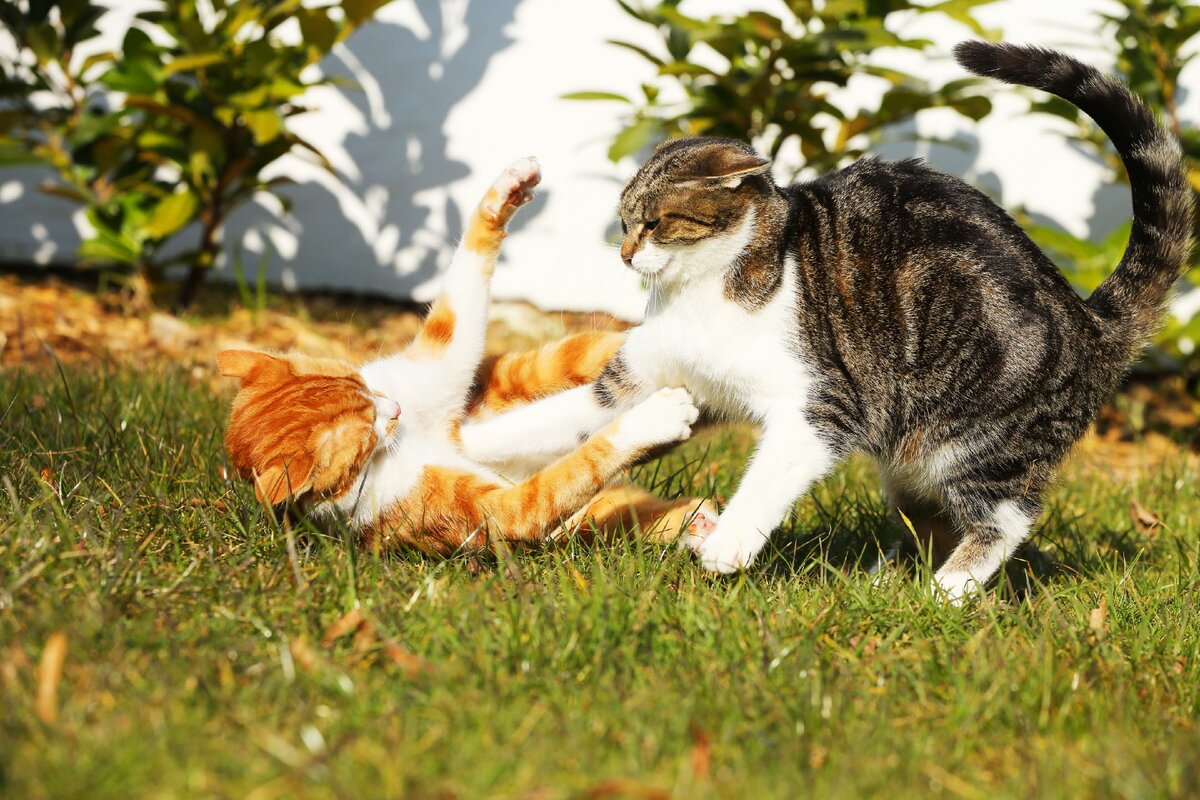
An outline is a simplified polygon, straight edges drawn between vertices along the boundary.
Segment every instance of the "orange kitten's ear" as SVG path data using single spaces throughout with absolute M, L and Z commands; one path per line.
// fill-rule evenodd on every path
M 272 506 L 280 504 L 290 497 L 297 498 L 312 488 L 311 480 L 313 468 L 311 460 L 305 463 L 297 458 L 288 464 L 278 463 L 272 465 L 261 472 L 255 471 L 254 480 L 256 495 L 260 501 Z
M 246 378 L 255 368 L 279 361 L 276 357 L 269 354 L 255 351 L 239 350 L 224 350 L 217 355 L 217 364 L 222 375 L 229 377 Z

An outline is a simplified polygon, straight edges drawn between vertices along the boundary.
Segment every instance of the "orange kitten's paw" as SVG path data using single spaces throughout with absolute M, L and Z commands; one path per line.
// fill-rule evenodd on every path
M 506 225 L 518 208 L 533 200 L 535 188 L 541 180 L 540 166 L 535 158 L 527 157 L 518 160 L 508 167 L 496 180 L 488 191 L 480 206 L 480 213 L 500 226 Z
M 715 506 L 711 501 L 706 500 L 691 514 L 691 518 L 681 532 L 678 542 L 681 549 L 685 548 L 695 551 L 708 536 L 716 530 L 719 516 Z

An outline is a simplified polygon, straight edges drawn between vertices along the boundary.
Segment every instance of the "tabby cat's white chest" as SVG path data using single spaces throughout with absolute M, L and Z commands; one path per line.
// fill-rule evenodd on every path
M 639 351 L 639 362 L 653 364 L 659 386 L 682 385 L 707 409 L 733 417 L 762 420 L 783 404 L 794 408 L 803 404 L 812 377 L 797 349 L 797 316 L 794 297 L 794 271 L 788 263 L 783 283 L 770 301 L 760 309 L 748 310 L 724 297 L 722 281 L 698 282 L 683 287 L 658 308 L 652 307 L 646 321 L 630 338 Z

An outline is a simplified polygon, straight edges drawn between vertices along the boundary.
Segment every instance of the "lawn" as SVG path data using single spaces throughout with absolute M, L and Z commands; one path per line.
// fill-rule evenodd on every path
M 1177 451 L 1139 471 L 1114 473 L 1092 457 L 1070 461 L 1030 548 L 988 598 L 964 608 L 939 606 L 925 590 L 926 579 L 897 572 L 875 586 L 864 564 L 903 530 L 880 499 L 870 465 L 851 461 L 799 505 L 759 569 L 735 579 L 710 578 L 686 554 L 632 542 L 446 560 L 358 552 L 341 532 L 276 524 L 257 507 L 247 486 L 226 479 L 221 439 L 228 398 L 182 367 L 146 365 L 142 370 L 83 366 L 0 371 L 0 794 L 13 798 L 193 797 L 634 798 L 849 797 L 1185 797 L 1200 794 L 1200 504 L 1195 463 Z M 731 494 L 753 439 L 744 430 L 706 433 L 634 477 L 659 491 Z

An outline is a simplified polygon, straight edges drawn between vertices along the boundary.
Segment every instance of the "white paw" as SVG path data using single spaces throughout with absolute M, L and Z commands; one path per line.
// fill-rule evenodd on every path
M 535 188 L 541 180 L 540 166 L 534 157 L 525 157 L 517 160 L 504 171 L 495 181 L 481 204 L 481 208 L 484 213 L 494 218 L 506 220 L 520 207 L 533 199 Z
M 740 536 L 721 530 L 719 526 L 717 530 L 700 542 L 696 551 L 704 568 L 708 571 L 723 574 L 728 574 L 747 569 L 752 564 L 758 549 L 750 547 Z
M 691 425 L 698 419 L 699 412 L 687 390 L 680 388 L 660 390 L 617 419 L 611 439 L 617 447 L 640 450 L 687 439 L 691 434 Z
M 935 594 L 949 604 L 954 606 L 961 605 L 970 597 L 983 591 L 983 587 L 970 572 L 958 570 L 941 570 L 935 576 L 932 588 Z

